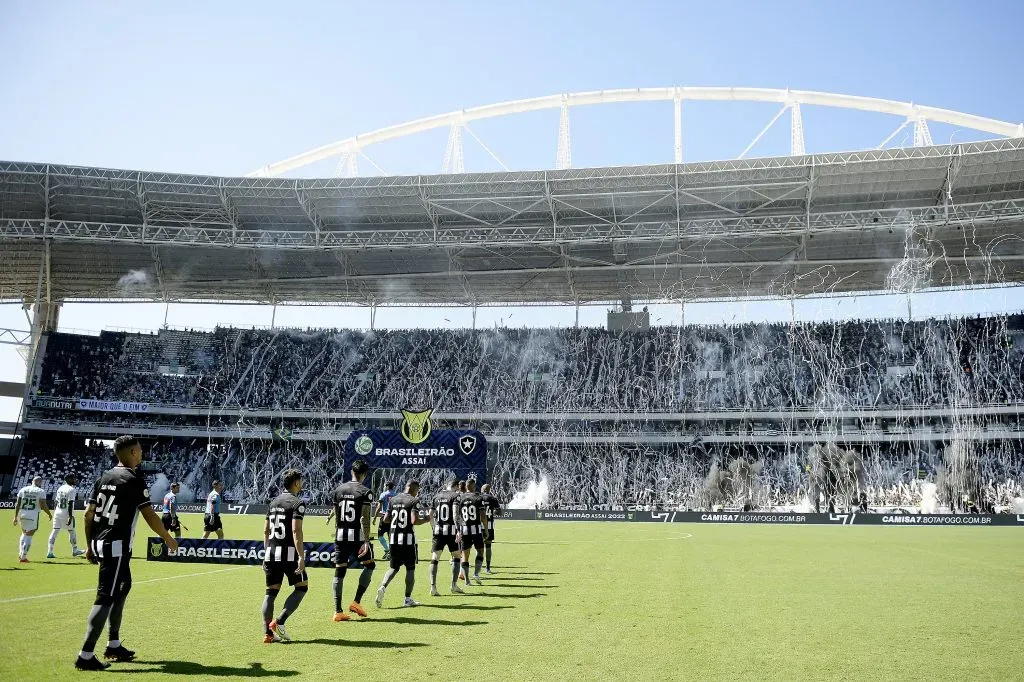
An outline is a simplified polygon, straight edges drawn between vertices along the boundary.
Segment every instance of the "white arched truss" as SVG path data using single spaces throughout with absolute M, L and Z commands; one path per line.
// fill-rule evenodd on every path
M 365 156 L 364 149 L 379 143 L 439 128 L 451 128 L 442 172 L 461 172 L 461 134 L 464 130 L 477 139 L 468 124 L 474 121 L 548 109 L 560 110 L 556 167 L 571 168 L 569 111 L 572 107 L 616 103 L 666 101 L 673 103 L 674 123 L 673 158 L 676 163 L 682 162 L 681 108 L 684 101 L 774 102 L 782 105 L 775 117 L 740 156 L 744 156 L 774 123 L 787 112 L 791 115 L 791 153 L 796 156 L 804 153 L 804 129 L 800 106 L 805 105 L 850 109 L 903 117 L 900 126 L 880 144 L 879 148 L 886 146 L 908 125 L 913 125 L 914 146 L 932 145 L 928 122 L 943 123 L 988 133 L 998 137 L 1024 137 L 1024 124 L 1006 122 L 950 110 L 890 100 L 820 92 L 782 89 L 705 87 L 668 87 L 609 90 L 554 95 L 504 102 L 455 111 L 387 127 L 331 143 L 265 166 L 251 173 L 250 177 L 276 177 L 327 159 L 341 157 L 340 170 L 354 173 L 356 155 Z M 485 145 L 485 150 L 504 167 L 504 163 Z

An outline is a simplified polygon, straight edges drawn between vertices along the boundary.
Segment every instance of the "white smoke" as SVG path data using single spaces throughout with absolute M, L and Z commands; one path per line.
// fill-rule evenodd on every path
M 931 482 L 926 482 L 921 485 L 921 491 L 922 497 L 919 511 L 923 514 L 935 514 L 940 513 L 939 508 L 939 504 L 937 490 L 937 486 Z
M 149 488 L 151 501 L 155 503 L 162 503 L 164 497 L 170 488 L 170 482 L 165 473 L 159 473 L 154 476 L 154 481 Z M 179 505 L 183 504 L 195 502 L 195 494 L 193 489 L 185 483 L 180 483 L 179 493 L 176 496 L 176 500 Z
M 196 495 L 194 489 L 186 483 L 180 483 L 180 487 L 176 499 L 179 504 L 193 503 L 196 499 Z
M 154 482 L 149 486 L 150 498 L 151 502 L 158 503 L 162 502 L 163 498 L 169 489 L 170 483 L 167 476 L 163 473 L 158 473 L 154 478 Z
M 121 276 L 118 282 L 119 287 L 120 286 L 146 285 L 149 281 L 149 276 L 147 272 L 143 270 L 130 270 L 127 274 Z
M 810 513 L 814 512 L 814 505 L 807 494 L 805 494 L 796 506 L 795 505 L 792 511 L 799 513 Z
M 515 493 L 511 501 L 506 507 L 510 509 L 527 509 L 544 508 L 548 505 L 549 497 L 549 482 L 547 477 L 542 474 L 539 482 L 535 481 L 531 481 L 527 486 L 526 490 Z

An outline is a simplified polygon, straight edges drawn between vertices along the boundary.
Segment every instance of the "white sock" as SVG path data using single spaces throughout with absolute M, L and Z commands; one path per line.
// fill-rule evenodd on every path
M 78 550 L 77 543 L 77 533 L 72 529 L 69 534 L 70 536 L 70 541 L 72 546 L 73 552 Z
M 94 657 L 94 652 L 90 652 L 80 651 L 79 656 L 81 658 L 86 660 L 90 659 Z
M 26 534 L 25 539 L 25 553 L 27 557 L 27 555 L 32 543 L 32 536 L 27 536 Z
M 108 647 L 112 648 L 116 648 L 122 645 L 120 640 L 109 640 L 108 643 Z
M 25 554 L 25 548 L 24 550 L 25 541 L 25 537 L 23 533 L 19 538 L 19 558 L 23 558 Z
M 58 530 L 54 529 L 51 533 L 48 539 L 48 553 L 53 553 L 54 549 L 55 542 L 57 538 L 58 534 Z

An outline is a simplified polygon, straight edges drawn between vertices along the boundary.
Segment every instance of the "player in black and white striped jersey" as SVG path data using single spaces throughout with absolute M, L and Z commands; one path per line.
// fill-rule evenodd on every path
M 266 582 L 266 590 L 262 610 L 265 633 L 264 643 L 292 640 L 283 626 L 287 619 L 298 607 L 308 590 L 308 577 L 306 572 L 303 531 L 302 526 L 306 504 L 297 496 L 302 489 L 302 475 L 298 470 L 289 469 L 282 473 L 282 482 L 285 492 L 274 499 L 269 508 L 264 527 L 265 553 L 263 566 Z M 281 613 L 277 618 L 273 618 L 274 604 L 286 576 L 293 590 L 286 600 Z
M 486 573 L 491 574 L 492 547 L 495 534 L 495 521 L 501 512 L 501 505 L 497 498 L 490 493 L 490 488 L 489 484 L 484 484 L 481 488 L 481 496 L 483 499 L 486 518 L 488 523 L 488 527 L 484 537 L 485 551 Z
M 391 554 L 389 568 L 378 591 L 375 604 L 379 609 L 382 605 L 384 596 L 387 587 L 402 566 L 406 567 L 406 588 L 404 606 L 412 607 L 420 604 L 411 598 L 415 582 L 415 570 L 418 557 L 414 526 L 429 522 L 429 518 L 420 514 L 420 502 L 417 496 L 419 489 L 419 482 L 411 479 L 405 487 L 405 491 L 391 498 L 390 506 L 384 520 L 389 522 L 391 530 L 390 539 Z
M 177 551 L 177 541 L 168 534 L 152 507 L 145 479 L 139 468 L 143 457 L 142 447 L 138 439 L 132 436 L 121 436 L 113 443 L 118 465 L 102 474 L 95 484 L 83 516 L 83 521 L 87 550 L 86 557 L 91 563 L 100 565 L 97 595 L 89 617 L 86 637 L 74 667 L 83 670 L 103 670 L 110 666 L 95 657 L 94 648 L 105 626 L 109 626 L 109 640 L 103 658 L 118 661 L 132 661 L 136 653 L 121 645 L 120 628 L 125 601 L 132 585 L 130 562 L 137 517 L 139 511 L 152 531 L 163 539 L 169 551 Z
M 335 609 L 334 622 L 350 620 L 350 616 L 343 611 L 341 598 L 345 575 L 350 564 L 359 563 L 362 567 L 354 600 L 349 606 L 349 611 L 363 617 L 368 616 L 361 604 L 361 599 L 370 583 L 375 566 L 372 543 L 370 536 L 372 493 L 363 483 L 369 471 L 369 465 L 362 459 L 354 461 L 351 470 L 353 480 L 341 484 L 333 492 L 333 508 L 331 514 L 336 520 L 335 547 L 335 576 L 333 584 Z
M 461 534 L 459 520 L 459 482 L 456 478 L 450 482 L 449 489 L 438 492 L 432 502 L 429 518 L 433 525 L 432 554 L 430 568 L 431 596 L 440 596 L 436 586 L 437 572 L 441 554 L 446 549 L 450 551 L 452 570 L 451 592 L 456 593 L 464 592 L 458 585 L 461 560 Z
M 476 491 L 476 481 L 472 478 L 465 482 L 467 491 L 459 496 L 459 505 L 461 514 L 462 554 L 462 567 L 465 579 L 467 585 L 471 585 L 469 566 L 469 560 L 472 548 L 476 549 L 475 569 L 473 578 L 478 584 L 482 584 L 480 572 L 484 562 L 484 535 L 489 532 L 489 525 L 487 516 L 485 512 L 485 501 L 481 494 Z

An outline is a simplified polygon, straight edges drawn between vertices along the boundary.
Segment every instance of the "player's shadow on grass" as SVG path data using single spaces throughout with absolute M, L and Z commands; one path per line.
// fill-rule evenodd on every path
M 402 616 L 397 617 L 368 619 L 360 622 L 384 622 L 413 625 L 457 626 L 488 625 L 489 621 L 453 621 L 433 619 Z
M 506 609 L 510 609 L 515 607 L 505 605 L 487 606 L 468 604 L 423 604 L 420 608 L 433 608 L 449 610 L 468 610 L 489 611 Z
M 559 585 L 543 584 L 524 584 L 506 583 L 493 580 L 489 580 L 486 584 L 487 587 L 493 587 L 509 589 L 551 589 L 560 587 Z
M 63 565 L 67 566 L 76 565 L 74 566 L 88 565 L 89 562 L 81 560 L 77 561 L 69 561 L 47 560 L 37 562 L 43 565 Z
M 514 572 L 518 575 L 535 576 L 561 575 L 557 572 L 528 571 L 521 571 L 517 570 Z M 505 568 L 515 569 L 520 567 L 507 567 Z
M 509 593 L 499 594 L 483 592 L 474 592 L 466 594 L 468 596 L 488 597 L 510 599 L 526 599 L 547 596 L 547 593 L 540 592 L 538 593 Z
M 162 666 L 156 669 L 147 668 L 117 669 L 117 673 L 159 673 L 179 675 L 201 675 L 215 677 L 291 677 L 299 675 L 299 671 L 291 670 L 267 670 L 258 662 L 250 663 L 248 667 L 237 667 L 217 665 L 210 666 L 190 661 L 145 661 L 136 659 L 133 663 L 145 666 Z
M 393 642 L 373 640 L 336 640 L 319 638 L 319 639 L 296 641 L 288 643 L 288 646 L 294 645 L 315 644 L 359 648 L 392 649 L 424 647 L 430 645 L 422 642 Z
M 506 576 L 501 574 L 491 575 L 489 580 L 512 581 L 540 581 L 547 580 L 547 578 L 539 577 Z M 551 575 L 557 575 L 556 573 Z

